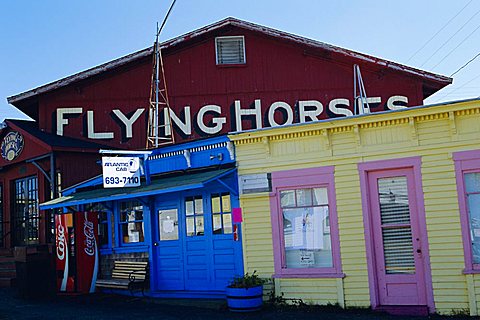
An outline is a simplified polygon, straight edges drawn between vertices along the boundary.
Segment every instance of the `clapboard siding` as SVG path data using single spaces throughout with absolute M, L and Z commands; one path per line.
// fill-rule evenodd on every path
M 358 164 L 364 162 L 420 156 L 423 192 L 433 292 L 436 312 L 443 314 L 468 311 L 473 315 L 478 314 L 480 302 L 480 275 L 464 275 L 463 271 L 465 267 L 455 173 L 452 152 L 480 149 L 480 106 L 477 100 L 427 108 L 423 108 L 324 122 L 232 135 L 231 140 L 235 142 L 239 175 L 328 166 L 334 166 L 335 187 L 342 268 L 345 278 L 341 279 L 275 279 L 275 288 L 283 293 L 286 298 L 295 298 L 319 304 L 342 303 L 346 306 L 369 306 L 370 302 L 363 215 Z M 263 275 L 273 274 L 273 260 L 269 200 L 268 193 L 257 197 L 252 195 L 242 196 L 242 206 L 245 213 L 244 228 L 244 249 L 246 271 L 261 270 Z M 256 259 L 263 256 L 262 264 Z

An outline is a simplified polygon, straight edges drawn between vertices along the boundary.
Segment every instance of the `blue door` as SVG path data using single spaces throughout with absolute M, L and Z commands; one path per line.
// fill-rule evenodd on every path
M 176 208 L 164 206 L 158 201 L 156 214 L 157 228 L 157 238 L 154 244 L 154 255 L 157 262 L 157 281 L 156 289 L 160 291 L 171 290 L 192 292 L 220 292 L 224 291 L 229 281 L 236 275 L 242 274 L 243 269 L 242 260 L 241 244 L 238 231 L 234 237 L 235 228 L 232 217 L 232 201 L 231 196 L 228 192 L 220 193 L 191 192 L 182 195 Z M 235 204 L 239 203 L 235 200 Z
M 153 252 L 156 259 L 156 288 L 159 290 L 184 290 L 183 256 L 182 243 L 180 236 L 179 219 L 178 208 L 167 207 L 165 208 L 157 209 L 155 213 L 156 218 L 154 223 L 157 227 L 158 232 L 156 232 L 155 236 Z

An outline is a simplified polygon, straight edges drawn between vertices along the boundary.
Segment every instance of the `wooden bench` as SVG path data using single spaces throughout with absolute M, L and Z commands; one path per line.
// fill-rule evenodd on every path
M 124 261 L 114 261 L 114 267 L 112 270 L 112 274 L 111 279 L 97 279 L 96 284 L 96 288 L 124 289 L 129 289 L 132 295 L 135 289 L 141 289 L 143 296 L 144 294 L 144 290 L 147 283 L 148 277 L 148 262 Z

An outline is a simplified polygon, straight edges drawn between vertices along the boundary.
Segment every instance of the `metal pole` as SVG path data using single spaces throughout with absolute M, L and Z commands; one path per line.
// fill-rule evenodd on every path
M 155 62 L 156 66 L 155 75 L 155 105 L 154 126 L 155 147 L 158 147 L 159 134 L 158 130 L 159 124 L 159 62 L 160 64 L 159 57 L 159 44 L 158 40 L 159 36 L 159 32 L 158 23 L 157 24 L 157 32 L 155 46 Z

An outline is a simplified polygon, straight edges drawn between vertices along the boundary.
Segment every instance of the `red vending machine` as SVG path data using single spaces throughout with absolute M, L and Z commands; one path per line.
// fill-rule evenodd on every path
M 97 241 L 98 227 L 98 216 L 96 212 L 77 212 L 73 213 L 68 213 L 55 216 L 56 244 L 56 259 L 57 291 L 61 293 L 90 293 L 95 291 L 95 284 L 97 277 L 99 261 Z

